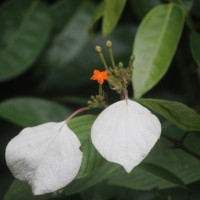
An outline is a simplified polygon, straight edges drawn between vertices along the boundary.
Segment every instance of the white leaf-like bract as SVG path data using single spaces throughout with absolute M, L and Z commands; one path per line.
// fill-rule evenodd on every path
M 123 166 L 128 173 L 145 158 L 155 144 L 159 138 L 161 133 L 161 125 L 157 117 L 154 115 L 147 109 L 138 103 L 131 100 L 123 100 L 113 104 L 100 113 L 98 117 L 95 121 L 92 127 L 91 136 L 92 141 L 95 147 L 103 157 L 107 160 L 111 162 L 117 163 Z
M 53 123 L 55 122 L 51 122 L 30 128 L 26 128 L 22 130 L 19 134 L 8 143 L 6 150 L 6 161 L 9 168 L 15 177 L 20 180 L 27 182 L 31 185 L 33 194 L 38 195 L 53 192 L 57 190 L 62 188 L 68 184 L 75 178 L 79 171 L 81 165 L 82 159 L 82 153 L 79 148 L 80 148 L 80 143 L 77 137 L 68 127 L 65 122 Z

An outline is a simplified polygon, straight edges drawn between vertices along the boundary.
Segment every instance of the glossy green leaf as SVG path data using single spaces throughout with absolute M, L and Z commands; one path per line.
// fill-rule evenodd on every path
M 195 182 L 195 181 L 200 180 L 200 169 L 199 171 L 200 165 L 200 160 L 195 157 L 184 150 L 177 148 L 175 148 L 173 144 L 169 141 L 165 139 L 161 138 L 160 140 L 152 151 L 150 155 L 147 157 L 146 162 L 153 163 L 171 172 L 181 179 L 185 184 L 189 184 Z M 163 185 L 163 187 L 167 187 L 167 185 Z
M 78 180 L 74 180 L 70 185 L 66 186 L 63 190 L 50 194 L 39 196 L 33 196 L 30 186 L 26 183 L 17 180 L 13 181 L 13 182 L 10 187 L 3 200 L 14 200 L 12 199 L 19 200 L 28 200 L 26 199 L 33 200 L 46 200 L 60 195 L 61 193 L 61 196 L 68 196 L 75 193 L 80 192 L 106 179 L 116 170 L 118 166 L 113 166 L 106 163 L 106 164 L 100 167 L 96 172 L 91 175 L 84 178 Z
M 108 183 L 112 185 L 125 187 L 127 188 L 146 191 L 149 191 L 158 187 L 160 188 L 161 187 L 166 184 L 167 184 L 167 182 L 137 167 L 134 170 L 134 175 L 132 171 L 132 173 L 128 175 L 121 170 L 122 171 L 118 171 L 115 173 L 113 175 L 109 180 Z M 168 187 L 172 187 L 175 185 L 171 185 Z
M 154 173 L 140 167 L 140 165 L 134 169 L 130 174 L 125 173 L 123 170 L 119 170 L 114 173 L 109 179 L 109 183 L 115 185 L 126 187 L 133 189 L 142 190 L 162 189 L 168 188 L 177 187 L 177 183 L 181 180 L 184 184 L 188 184 L 196 181 L 200 179 L 200 161 L 189 154 L 182 150 L 173 148 L 172 143 L 165 140 L 166 139 L 161 139 L 156 145 L 147 157 L 144 162 L 147 162 L 160 167 L 165 171 L 166 169 L 171 175 L 171 173 L 177 177 L 172 179 L 166 178 L 166 174 L 161 176 L 160 171 L 153 171 Z
M 36 98 L 31 98 L 25 97 L 27 98 L 13 98 L 0 103 L 0 118 L 10 121 L 18 125 L 23 127 L 30 126 L 34 126 L 43 123 L 51 121 L 61 121 L 65 119 L 70 114 L 71 114 L 72 110 L 63 106 L 52 101 Z
M 183 181 L 174 174 L 164 168 L 161 167 L 157 165 L 150 163 L 144 162 L 139 165 L 139 168 L 147 172 L 164 180 L 177 186 L 184 188 L 186 188 L 186 187 Z
M 68 195 L 76 193 L 86 189 L 106 179 L 112 172 L 116 170 L 119 166 L 105 161 L 96 150 L 93 145 L 91 141 L 90 135 L 91 127 L 96 117 L 91 115 L 86 115 L 72 119 L 69 123 L 69 126 L 77 135 L 81 142 L 81 149 L 83 152 L 83 159 L 80 171 L 79 172 L 76 179 L 64 189 L 63 194 L 64 195 Z
M 40 54 L 42 49 L 46 43 L 50 32 L 51 25 L 51 21 L 49 12 L 47 7 L 42 3 L 38 1 L 33 1 L 27 9 L 18 27 L 14 30 L 9 30 L 15 32 L 8 35 L 11 36 L 6 38 L 7 40 L 0 52 L 0 81 L 4 81 L 10 79 L 19 75 L 29 68 Z M 10 19 L 10 23 L 15 23 L 15 17 L 19 18 L 12 14 L 13 19 Z M 5 6 L 6 10 L 10 8 L 9 6 Z M 10 2 L 16 4 L 16 0 Z M 3 18 L 0 20 L 2 21 L 5 19 Z M 6 15 L 2 16 L 6 18 Z M 14 8 L 11 6 L 12 10 Z M 20 11 L 23 13 L 23 10 Z
M 119 167 L 120 166 L 109 163 L 105 163 L 105 164 L 98 168 L 98 170 L 97 170 L 89 176 L 86 177 L 82 179 L 76 180 L 66 187 L 64 191 L 63 190 L 63 194 L 67 196 L 75 193 L 80 192 L 105 180 L 114 172 L 119 168 Z
M 103 182 L 95 186 L 81 192 L 81 194 L 82 200 L 109 200 L 113 199 L 122 200 L 155 200 L 156 196 L 155 191 L 150 191 L 152 192 L 146 191 L 147 192 L 142 191 L 138 191 L 123 187 L 111 185 L 109 184 L 105 181 L 103 181 Z
M 95 116 L 89 115 L 83 115 L 85 116 L 75 118 L 68 123 L 69 127 L 76 133 L 78 137 L 81 142 L 81 150 L 83 153 L 83 159 L 81 167 L 79 172 L 77 176 L 77 179 L 83 178 L 84 177 L 91 173 L 97 168 L 103 164 L 104 160 L 96 150 L 93 145 L 91 141 L 90 134 L 90 130 L 93 123 L 96 118 Z
M 171 3 L 170 4 L 160 5 L 155 8 L 148 13 L 145 17 L 140 25 L 135 38 L 133 52 L 135 56 L 135 61 L 133 64 L 134 68 L 133 77 L 134 97 L 138 98 L 140 97 L 157 84 L 159 80 L 163 77 L 169 67 L 176 50 L 182 31 L 184 22 L 185 14 L 183 8 L 177 4 Z
M 128 174 L 121 170 L 114 173 L 112 177 L 111 176 L 108 182 L 109 184 L 119 186 L 126 187 L 132 189 L 147 191 L 150 191 L 156 188 L 159 189 L 175 187 L 175 185 L 171 184 L 164 180 L 156 176 L 155 176 L 148 172 L 138 167 L 136 167 L 132 173 Z
M 189 107 L 181 103 L 177 102 L 164 100 L 154 99 L 138 99 L 137 101 L 153 111 L 158 113 L 164 117 L 172 123 L 181 129 L 185 131 L 199 131 L 200 129 L 200 115 L 192 109 Z
M 54 73 L 54 69 L 65 67 L 71 61 L 76 58 L 76 56 L 80 53 L 87 41 L 88 33 L 87 33 L 89 26 L 93 10 L 93 4 L 89 3 L 90 2 L 86 2 L 82 4 L 81 5 L 78 10 L 73 16 L 68 23 L 66 23 L 62 30 L 53 38 L 53 41 L 51 45 L 45 55 L 45 65 L 46 65 L 52 69 L 51 73 Z
M 120 18 L 126 3 L 126 0 L 104 0 L 105 2 L 104 12 L 102 26 L 102 33 L 104 37 L 111 33 L 113 31 L 117 24 Z
M 80 193 L 81 197 L 82 200 L 96 200 L 98 197 L 98 200 L 107 200 L 114 199 L 114 197 L 118 197 L 119 198 L 120 193 L 124 192 L 124 188 L 118 187 L 117 189 L 116 186 L 108 185 L 105 181 L 101 183 L 88 189 L 83 191 Z
M 191 150 L 191 151 L 196 153 L 200 158 L 200 147 L 199 143 L 200 145 L 200 140 L 199 133 L 197 132 L 195 133 L 194 131 L 193 133 L 189 133 L 185 139 L 184 141 L 184 145 Z
M 190 50 L 191 48 L 192 55 L 194 59 L 200 68 L 200 34 L 196 32 L 192 32 L 190 36 Z
M 53 196 L 48 194 L 47 195 L 37 196 L 33 196 L 29 185 L 26 183 L 16 180 L 15 179 L 11 185 L 3 199 L 4 200 L 28 200 L 43 200 L 48 199 Z

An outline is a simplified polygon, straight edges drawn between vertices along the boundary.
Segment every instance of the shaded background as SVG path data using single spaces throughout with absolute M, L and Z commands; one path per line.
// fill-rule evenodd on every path
M 107 54 L 105 43 L 108 38 L 113 42 L 114 55 L 117 62 L 121 61 L 127 64 L 132 51 L 135 33 L 143 17 L 154 7 L 159 4 L 169 2 L 156 0 L 150 1 L 128 0 L 117 26 L 114 31 L 103 39 L 101 32 L 101 19 L 93 24 L 94 12 L 101 1 L 67 0 L 47 1 L 40 1 L 40 5 L 31 0 L 15 0 L 7 1 L 3 0 L 0 5 L 0 77 L 4 72 L 7 65 L 16 65 L 21 69 L 17 72 L 12 70 L 13 75 L 2 78 L 0 85 L 0 131 L 0 200 L 4 197 L 14 179 L 6 166 L 4 154 L 6 146 L 9 140 L 19 133 L 23 126 L 31 126 L 48 121 L 60 121 L 75 109 L 85 105 L 90 96 L 97 93 L 97 84 L 90 79 L 94 69 L 103 69 L 102 64 L 94 48 L 96 44 L 102 45 L 106 58 Z M 199 71 L 199 64 L 193 56 L 191 52 L 190 36 L 191 30 L 200 32 L 200 5 L 198 1 L 182 1 L 188 6 L 189 14 L 179 45 L 169 70 L 159 83 L 144 96 L 147 97 L 178 101 L 186 104 L 199 112 L 200 108 Z M 130 187 L 125 184 L 120 185 L 120 180 L 110 185 L 104 182 L 90 188 L 72 196 L 60 197 L 60 199 L 99 199 L 132 199 L 136 200 L 151 199 L 187 199 L 198 200 L 200 196 L 200 164 L 195 161 L 193 172 L 195 178 L 190 180 L 189 191 L 178 188 L 160 190 L 157 188 L 148 190 L 145 186 L 136 184 Z M 200 156 L 199 137 L 196 133 L 192 133 L 188 138 L 187 144 L 194 149 L 196 153 Z M 176 140 L 181 138 L 185 134 L 170 124 L 168 130 L 171 137 Z M 12 44 L 10 52 L 12 56 L 7 58 L 9 62 L 4 59 L 6 55 L 5 50 Z M 111 93 L 108 102 L 113 102 L 118 98 L 115 94 Z M 18 42 L 12 43 L 18 36 Z M 130 96 L 132 92 L 131 85 L 129 89 Z M 200 40 L 196 39 L 196 43 L 200 44 Z M 107 92 L 107 82 L 104 87 Z M 137 180 L 133 177 L 132 181 Z

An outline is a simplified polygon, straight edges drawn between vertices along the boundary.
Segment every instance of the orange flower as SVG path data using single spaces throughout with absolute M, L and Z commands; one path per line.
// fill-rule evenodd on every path
M 91 80 L 97 80 L 99 84 L 103 84 L 104 80 L 108 80 L 108 78 L 107 71 L 103 71 L 101 72 L 98 70 L 94 70 L 93 75 L 91 78 Z

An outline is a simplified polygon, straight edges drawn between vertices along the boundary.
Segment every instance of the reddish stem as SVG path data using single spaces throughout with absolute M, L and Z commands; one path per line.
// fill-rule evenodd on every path
M 125 89 L 125 98 L 127 101 L 128 97 L 128 91 L 129 90 Z
M 88 107 L 85 107 L 81 108 L 72 113 L 69 117 L 67 117 L 66 121 L 65 119 L 66 123 L 70 120 L 75 116 L 80 113 L 84 111 L 89 110 L 89 108 Z
M 128 102 L 128 90 L 126 88 L 124 91 L 124 98 L 126 101 L 127 104 Z

